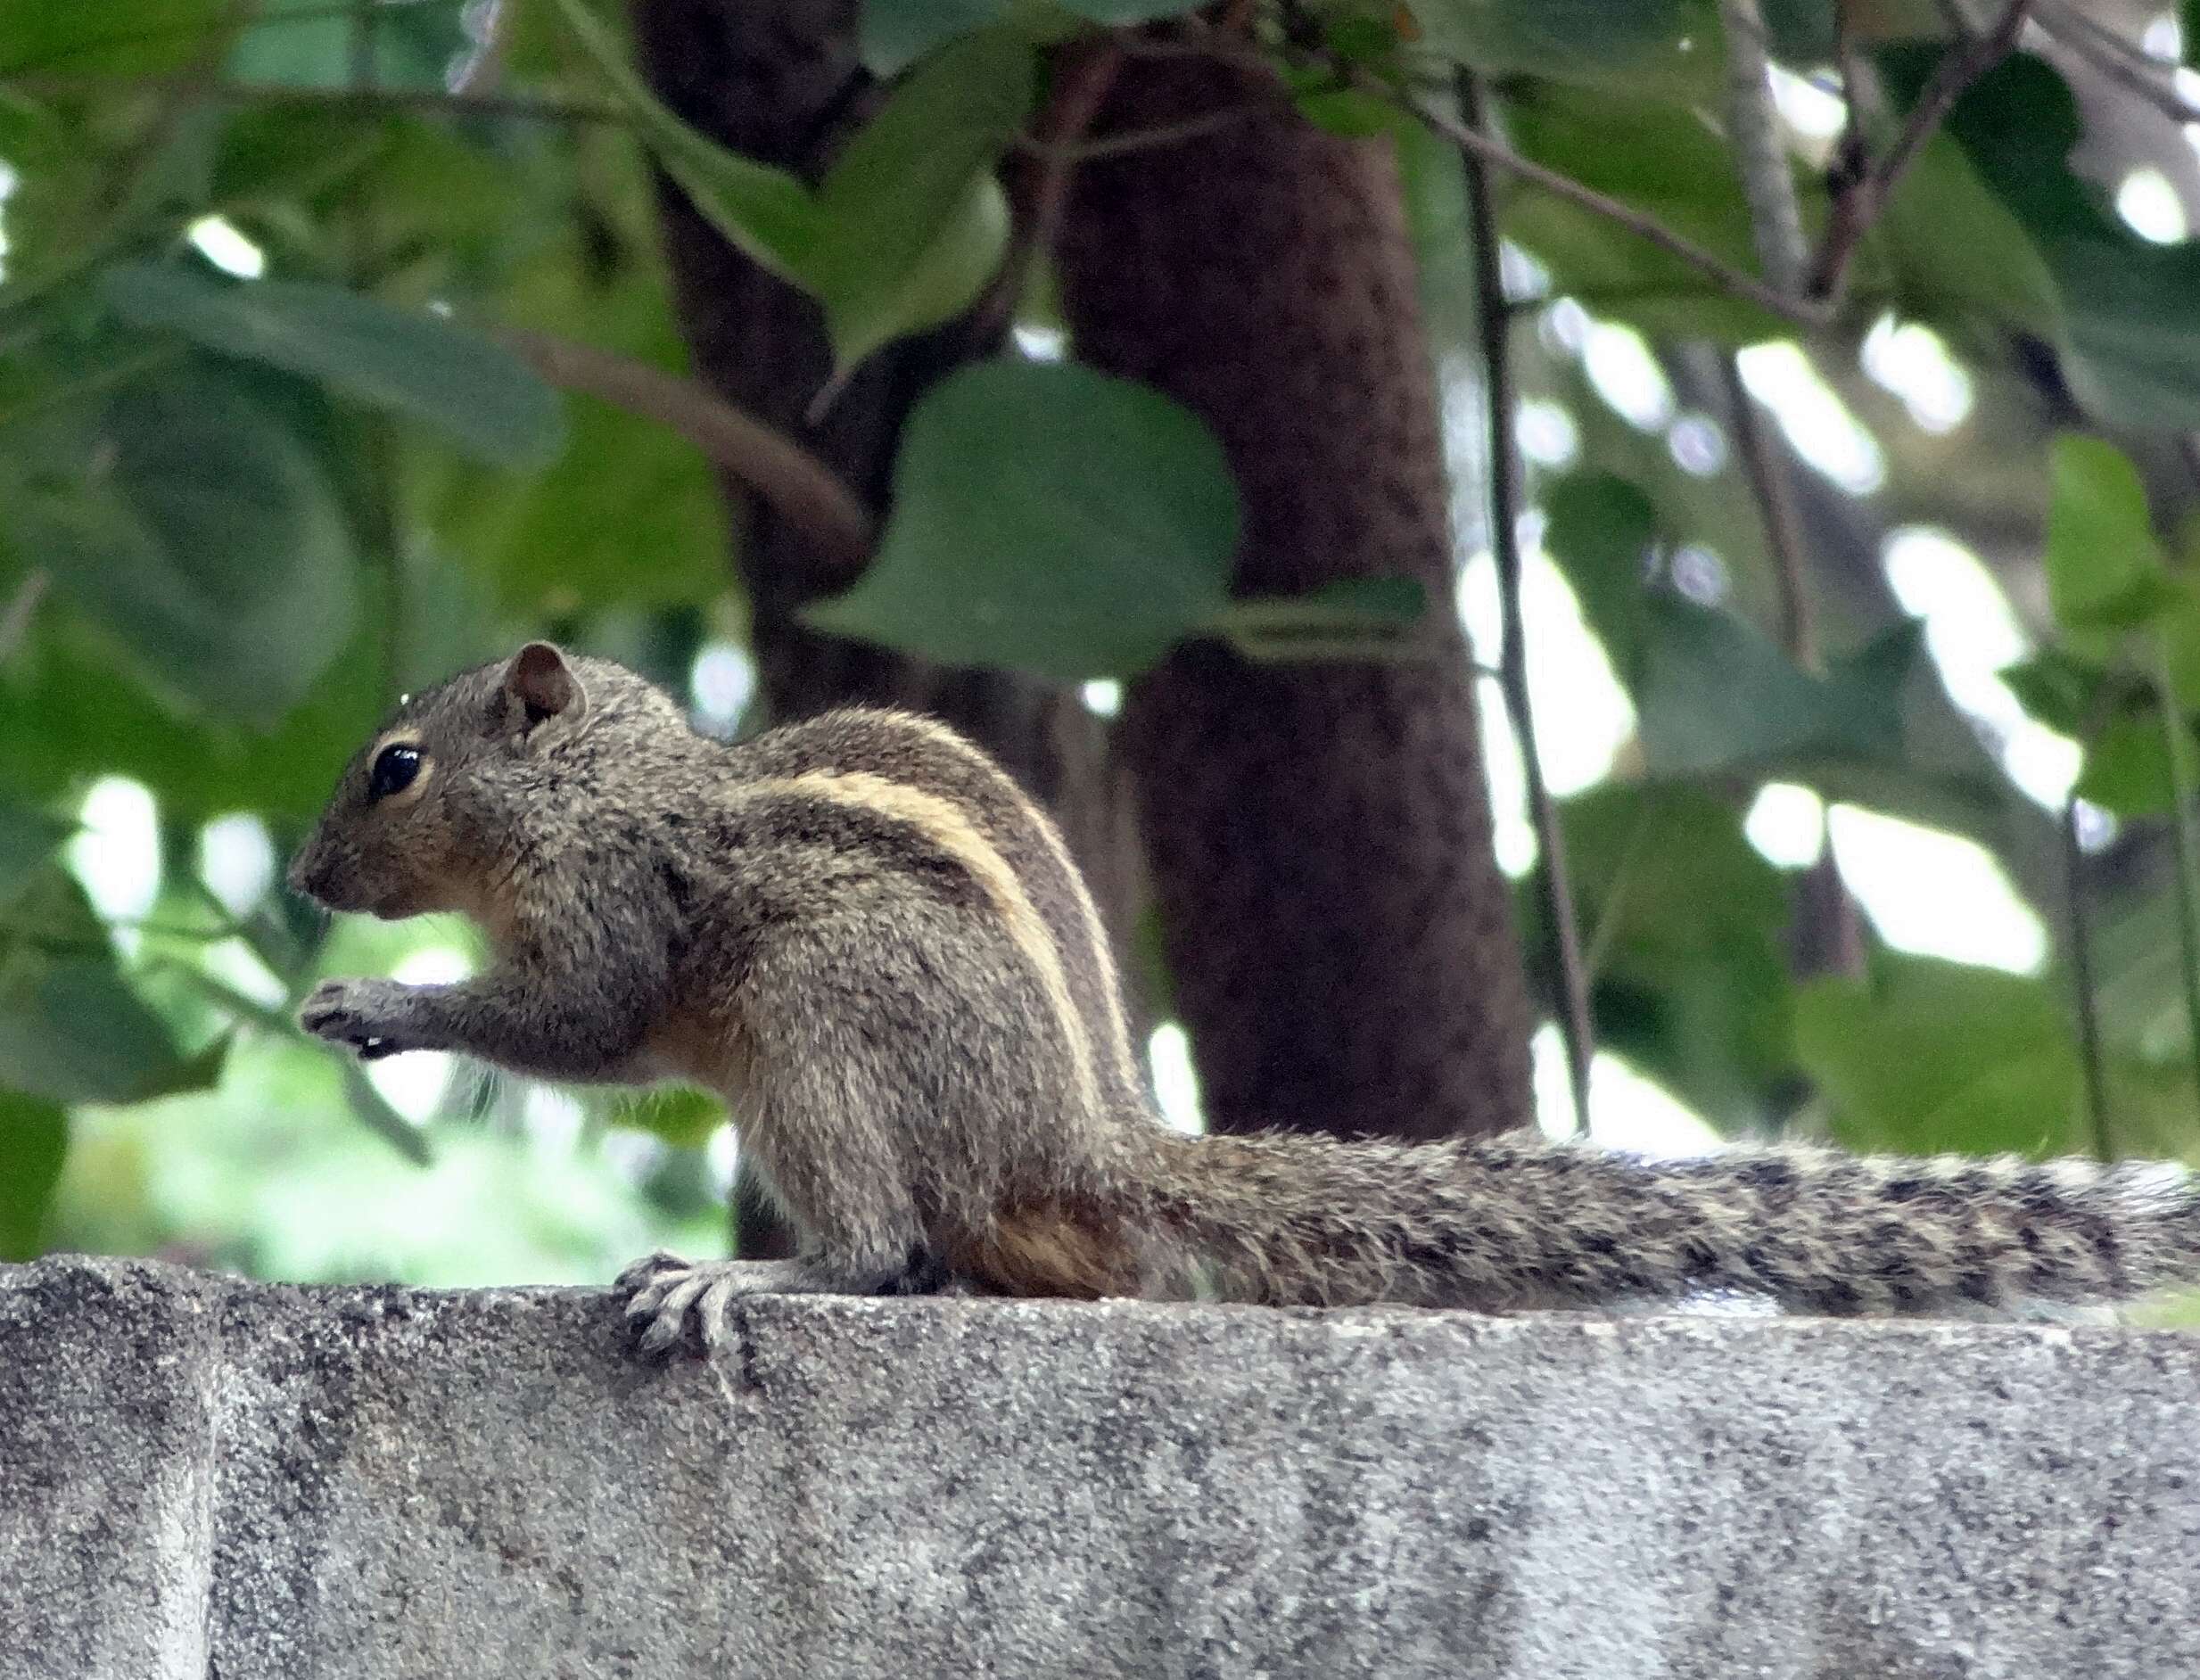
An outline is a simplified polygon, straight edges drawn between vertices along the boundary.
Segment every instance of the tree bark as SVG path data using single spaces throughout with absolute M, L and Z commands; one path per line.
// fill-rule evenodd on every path
M 1230 1131 L 1276 1124 L 1411 1138 L 1501 1130 L 1531 1119 L 1530 1015 L 1505 883 L 1494 860 L 1472 670 L 1454 607 L 1454 557 L 1438 408 L 1395 165 L 1387 144 L 1341 140 L 1283 112 L 1244 119 L 1174 146 L 1137 149 L 1080 168 L 1071 187 L 1059 256 L 1063 301 L 1079 358 L 1160 388 L 1199 413 L 1224 444 L 1247 515 L 1235 581 L 1240 594 L 1297 593 L 1338 579 L 1404 575 L 1421 581 L 1429 598 L 1435 656 L 1409 665 L 1251 665 L 1217 644 L 1183 647 L 1130 691 L 1120 744 L 1132 766 L 1179 1011 L 1191 1030 L 1211 1124 Z M 1156 128 L 1270 94 L 1258 72 L 1208 61 L 1131 57 L 1103 105 L 1095 135 Z

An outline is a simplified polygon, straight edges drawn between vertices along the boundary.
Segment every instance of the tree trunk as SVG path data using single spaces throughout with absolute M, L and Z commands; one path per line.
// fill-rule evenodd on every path
M 1084 165 L 1072 181 L 1059 254 L 1062 298 L 1080 359 L 1163 389 L 1203 416 L 1227 449 L 1246 506 L 1236 584 L 1243 594 L 1298 593 L 1335 579 L 1404 575 L 1424 585 L 1436 632 L 1434 658 L 1409 665 L 1252 665 L 1216 644 L 1183 647 L 1130 692 L 1120 744 L 1131 764 L 1180 1012 L 1191 1030 L 1211 1124 L 1230 1131 L 1273 1124 L 1409 1138 L 1502 1130 L 1530 1119 L 1529 1012 L 1505 883 L 1494 861 L 1471 665 L 1453 605 L 1455 566 L 1437 404 L 1394 161 L 1386 144 L 1341 140 L 1281 111 Z M 1103 105 L 1095 135 L 1149 130 L 1273 95 L 1260 74 L 1205 60 L 1129 58 Z

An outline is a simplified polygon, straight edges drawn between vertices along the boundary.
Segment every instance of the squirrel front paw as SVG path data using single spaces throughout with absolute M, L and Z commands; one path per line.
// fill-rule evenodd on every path
M 683 1347 L 707 1354 L 725 1338 L 725 1306 L 734 1287 L 713 1275 L 730 1263 L 692 1263 L 662 1249 L 630 1264 L 614 1280 L 614 1291 L 626 1297 L 625 1315 L 636 1354 L 647 1360 L 663 1359 Z
M 690 1261 L 661 1250 L 630 1264 L 614 1281 L 614 1291 L 627 1297 L 625 1314 L 636 1353 L 645 1359 L 662 1360 L 684 1348 L 708 1355 L 731 1340 L 730 1307 L 736 1297 L 762 1293 L 812 1293 L 833 1289 L 809 1264 L 799 1261 Z
M 317 1036 L 351 1047 L 362 1059 L 372 1059 L 423 1046 L 410 1034 L 409 1007 L 413 988 L 383 977 L 325 980 L 314 988 L 299 1009 L 298 1020 L 305 1031 Z

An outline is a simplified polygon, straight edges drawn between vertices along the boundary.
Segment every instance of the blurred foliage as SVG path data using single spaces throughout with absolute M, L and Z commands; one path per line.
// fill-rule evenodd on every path
M 709 1103 L 669 1092 L 623 1106 L 339 1065 L 288 1027 L 288 1007 L 321 974 L 458 959 L 448 929 L 322 928 L 259 875 L 217 885 L 206 825 L 242 815 L 278 859 L 377 712 L 399 692 L 546 630 L 639 663 L 687 693 L 696 648 L 743 634 L 713 470 L 662 424 L 551 391 L 496 330 L 518 326 L 676 371 L 683 360 L 655 235 L 652 168 L 676 182 L 729 239 L 819 301 L 839 368 L 968 308 L 1016 247 L 998 172 L 1044 104 L 1052 46 L 1193 9 L 1178 0 L 868 0 L 861 46 L 891 91 L 817 183 L 728 152 L 670 115 L 631 71 L 618 8 L 595 0 L 117 0 L 0 12 L 0 1256 L 63 1243 L 177 1254 L 293 1277 L 598 1277 L 631 1250 L 715 1223 Z M 2199 676 L 2200 247 L 2142 241 L 2112 209 L 2123 174 L 2159 168 L 2192 203 L 2196 176 L 2174 120 L 2056 53 L 2008 59 L 1959 100 L 1863 237 L 1841 316 L 1797 358 L 1869 442 L 1875 483 L 1836 489 L 1751 404 L 1794 490 L 1801 575 L 1782 576 L 1718 370 L 1730 350 L 1790 332 L 1779 317 L 1581 202 L 1500 180 L 1522 387 L 1567 439 L 1534 454 L 1538 531 L 1634 710 L 1635 733 L 1608 778 L 1562 816 L 1602 1040 L 1728 1132 L 1814 1131 L 1859 1149 L 2196 1152 L 2174 815 L 2189 812 Z M 927 395 L 908 426 L 873 569 L 814 622 L 906 649 L 1070 679 L 1133 676 L 1187 637 L 1218 637 L 1251 657 L 1413 657 L 1423 599 L 1382 584 L 1277 602 L 1229 596 L 1240 509 L 1221 451 L 1199 421 L 1157 392 L 1079 368 L 1072 358 L 971 367 Z M 1410 110 L 1463 64 L 1487 78 L 1498 130 L 1524 156 L 1642 211 L 1740 272 L 1756 248 L 1719 106 L 1726 93 L 1715 1 L 1345 0 L 1253 11 L 1306 118 L 1397 155 L 1446 391 L 1471 396 L 1471 292 L 1456 152 Z M 1800 881 L 1744 839 L 1743 813 L 1770 781 L 1960 833 L 1990 851 L 2056 934 L 2043 973 L 2005 975 L 1868 947 L 1860 974 L 1809 977 L 1791 959 Z M 2052 811 L 2016 791 L 1997 757 L 2012 722 L 1959 712 L 1879 562 L 1902 528 L 1948 531 L 1984 559 L 2031 640 L 2003 692 L 2081 746 L 2093 848 L 2072 878 Z M 1870 85 L 1850 116 L 1880 155 L 1947 51 L 1944 6 L 1881 0 L 1845 10 Z M 119 776 L 151 793 L 158 885 L 124 905 L 116 834 L 78 832 L 88 789 Z M 1932 348 L 1968 410 L 1929 415 L 1858 352 L 1899 333 Z M 1775 53 L 1795 76 L 1835 87 L 1830 6 L 1767 0 Z M 2077 906 L 2089 910 L 2105 1116 L 2089 1113 L 2067 937 Z M 1829 135 L 1798 131 L 1792 165 L 1808 233 L 1829 225 L 1842 177 Z M 1627 408 L 1597 348 L 1635 347 L 1657 401 Z M 1531 961 L 1547 979 L 1553 934 L 1524 891 Z M 2093 136 L 2080 113 L 2113 105 L 2132 119 Z M 1783 632 L 1800 595 L 1817 646 Z

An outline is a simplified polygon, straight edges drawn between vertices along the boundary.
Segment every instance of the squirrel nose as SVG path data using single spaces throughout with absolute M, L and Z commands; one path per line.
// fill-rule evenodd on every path
M 301 849 L 293 861 L 286 873 L 285 883 L 293 893 L 317 902 L 321 895 L 319 888 L 325 885 L 321 878 L 325 873 L 325 864 L 312 856 L 309 851 Z

